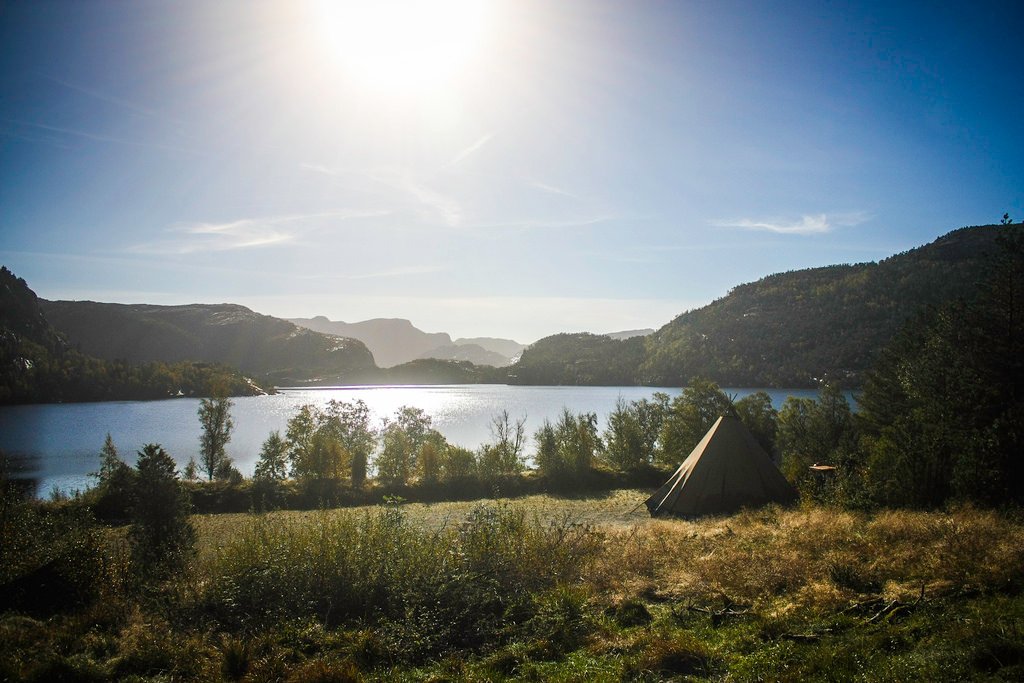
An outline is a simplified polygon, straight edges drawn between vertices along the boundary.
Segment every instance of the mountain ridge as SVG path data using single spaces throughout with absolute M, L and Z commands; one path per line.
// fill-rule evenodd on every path
M 279 385 L 319 380 L 346 382 L 358 381 L 370 376 L 377 370 L 370 353 L 359 340 L 317 333 L 280 319 L 260 314 L 238 304 L 192 304 L 173 306 L 104 303 L 88 301 L 41 301 L 41 308 L 48 321 L 85 353 L 109 360 L 174 362 L 184 360 L 224 363 Z
M 234 369 L 215 364 L 187 360 L 171 363 L 162 362 L 130 363 L 120 360 L 104 360 L 81 352 L 53 327 L 43 313 L 42 302 L 22 278 L 17 277 L 5 267 L 0 267 L 0 403 L 9 404 L 44 402 L 157 399 L 177 396 L 254 395 L 265 393 L 257 384 Z
M 331 320 L 322 315 L 311 318 L 288 318 L 289 322 L 319 332 L 340 335 L 360 340 L 369 348 L 378 366 L 382 368 L 389 368 L 416 360 L 435 358 L 443 360 L 467 360 L 479 365 L 506 366 L 526 347 L 512 340 L 484 337 L 453 340 L 448 333 L 427 333 L 414 326 L 410 320 L 402 318 L 375 318 L 352 323 Z
M 609 335 L 563 333 L 546 337 L 523 349 L 516 364 L 501 369 L 479 364 L 480 359 L 493 360 L 484 344 L 514 346 L 516 341 L 466 337 L 456 344 L 447 333 L 424 333 L 404 319 L 372 319 L 361 327 L 378 331 L 401 330 L 419 340 L 422 356 L 388 368 L 379 368 L 366 344 L 353 338 L 321 333 L 285 320 L 259 314 L 239 304 L 199 304 L 172 306 L 43 301 L 4 268 L 5 291 L 20 291 L 1 312 L 0 323 L 9 318 L 0 340 L 4 342 L 6 371 L 18 370 L 18 346 L 29 332 L 43 356 L 82 353 L 111 361 L 225 363 L 275 384 L 359 384 L 383 382 L 507 382 L 513 384 L 547 384 L 685 386 L 695 377 L 707 377 L 724 386 L 811 387 L 826 377 L 853 388 L 860 385 L 874 358 L 902 325 L 926 307 L 969 296 L 983 276 L 998 235 L 1009 226 L 988 225 L 956 229 L 929 243 L 875 262 L 841 264 L 777 273 L 735 287 L 724 297 L 679 315 L 648 336 L 633 336 L 633 331 Z M 361 325 L 334 322 L 322 316 L 301 320 L 323 325 Z
M 623 382 L 653 386 L 685 386 L 696 377 L 708 378 L 724 386 L 814 387 L 825 377 L 851 387 L 859 386 L 878 351 L 889 342 L 901 326 L 927 306 L 938 306 L 954 297 L 968 297 L 983 276 L 1000 231 L 1008 226 L 988 225 L 956 229 L 924 245 L 872 262 L 834 265 L 777 273 L 735 287 L 726 295 L 700 308 L 684 312 L 647 337 L 623 340 L 584 334 L 551 335 L 528 347 L 517 364 L 507 370 L 510 383 L 538 383 L 550 376 L 550 383 L 609 385 Z

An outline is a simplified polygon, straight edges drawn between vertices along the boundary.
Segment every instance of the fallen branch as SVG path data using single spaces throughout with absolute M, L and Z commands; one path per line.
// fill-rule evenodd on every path
M 826 635 L 831 633 L 831 629 L 825 629 L 820 633 L 809 633 L 805 634 L 797 633 L 785 633 L 780 636 L 780 638 L 796 642 L 816 642 L 821 639 L 822 635 Z
M 893 614 L 899 612 L 908 612 L 917 608 L 923 602 L 925 595 L 925 586 L 923 583 L 917 599 L 911 603 L 906 603 L 896 599 L 892 600 L 865 622 L 872 624 L 889 617 Z
M 689 612 L 696 612 L 708 615 L 713 626 L 717 626 L 727 617 L 733 617 L 747 615 L 751 610 L 750 606 L 743 605 L 738 605 L 728 598 L 724 596 L 723 600 L 724 604 L 722 609 L 719 610 L 708 607 L 699 607 L 692 604 L 687 604 L 686 609 Z M 682 615 L 672 607 L 672 614 L 678 619 L 682 619 Z
M 899 607 L 904 605 L 898 600 L 892 600 L 866 622 L 870 624 L 875 623 Z

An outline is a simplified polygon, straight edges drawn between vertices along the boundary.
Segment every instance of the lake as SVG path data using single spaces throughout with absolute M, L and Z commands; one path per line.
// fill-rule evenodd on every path
M 251 476 L 261 445 L 271 431 L 285 431 L 287 422 L 303 404 L 324 404 L 331 400 L 350 401 L 361 398 L 370 408 L 375 424 L 404 405 L 421 408 L 433 419 L 433 426 L 452 443 L 472 449 L 490 440 L 490 418 L 504 409 L 514 419 L 525 416 L 527 434 L 532 436 L 546 418 L 554 423 L 565 406 L 573 412 L 595 412 L 601 429 L 619 397 L 631 401 L 649 397 L 658 390 L 676 396 L 681 389 L 641 387 L 592 387 L 473 385 L 387 386 L 286 389 L 273 396 L 234 398 L 231 412 L 235 426 L 227 451 L 243 474 Z M 96 482 L 89 474 L 99 468 L 99 452 L 109 431 L 123 459 L 134 465 L 136 452 L 146 443 L 160 443 L 182 468 L 192 456 L 198 458 L 200 428 L 197 414 L 199 399 L 178 398 L 159 401 L 32 405 L 0 407 L 0 449 L 30 462 L 39 481 L 38 494 L 46 497 L 55 487 L 65 491 L 83 490 Z M 815 397 L 816 391 L 766 389 L 778 409 L 788 396 Z M 724 391 L 739 398 L 759 390 L 730 388 Z M 533 454 L 533 438 L 527 442 L 527 454 Z

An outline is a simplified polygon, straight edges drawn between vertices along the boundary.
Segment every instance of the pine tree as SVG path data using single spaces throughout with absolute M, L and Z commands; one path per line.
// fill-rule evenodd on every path
M 190 504 L 186 493 L 178 480 L 174 460 L 159 444 L 146 444 L 139 453 L 132 509 L 132 526 L 129 533 L 133 558 L 141 570 L 160 576 L 183 566 L 194 552 L 195 532 L 188 518 Z

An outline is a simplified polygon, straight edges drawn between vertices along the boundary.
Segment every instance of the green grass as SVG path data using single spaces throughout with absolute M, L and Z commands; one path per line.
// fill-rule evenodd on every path
M 0 615 L 0 680 L 110 680 L 383 681 L 580 680 L 842 681 L 1021 680 L 1024 674 L 1024 525 L 1014 516 L 967 508 L 944 512 L 886 511 L 870 515 L 816 507 L 788 510 L 772 508 L 694 522 L 651 520 L 641 507 L 644 491 L 621 491 L 597 498 L 524 497 L 513 501 L 438 503 L 306 512 L 194 516 L 201 549 L 187 572 L 161 585 L 112 583 L 87 605 L 41 616 L 11 611 Z M 110 581 L 129 571 L 115 544 L 103 566 Z

